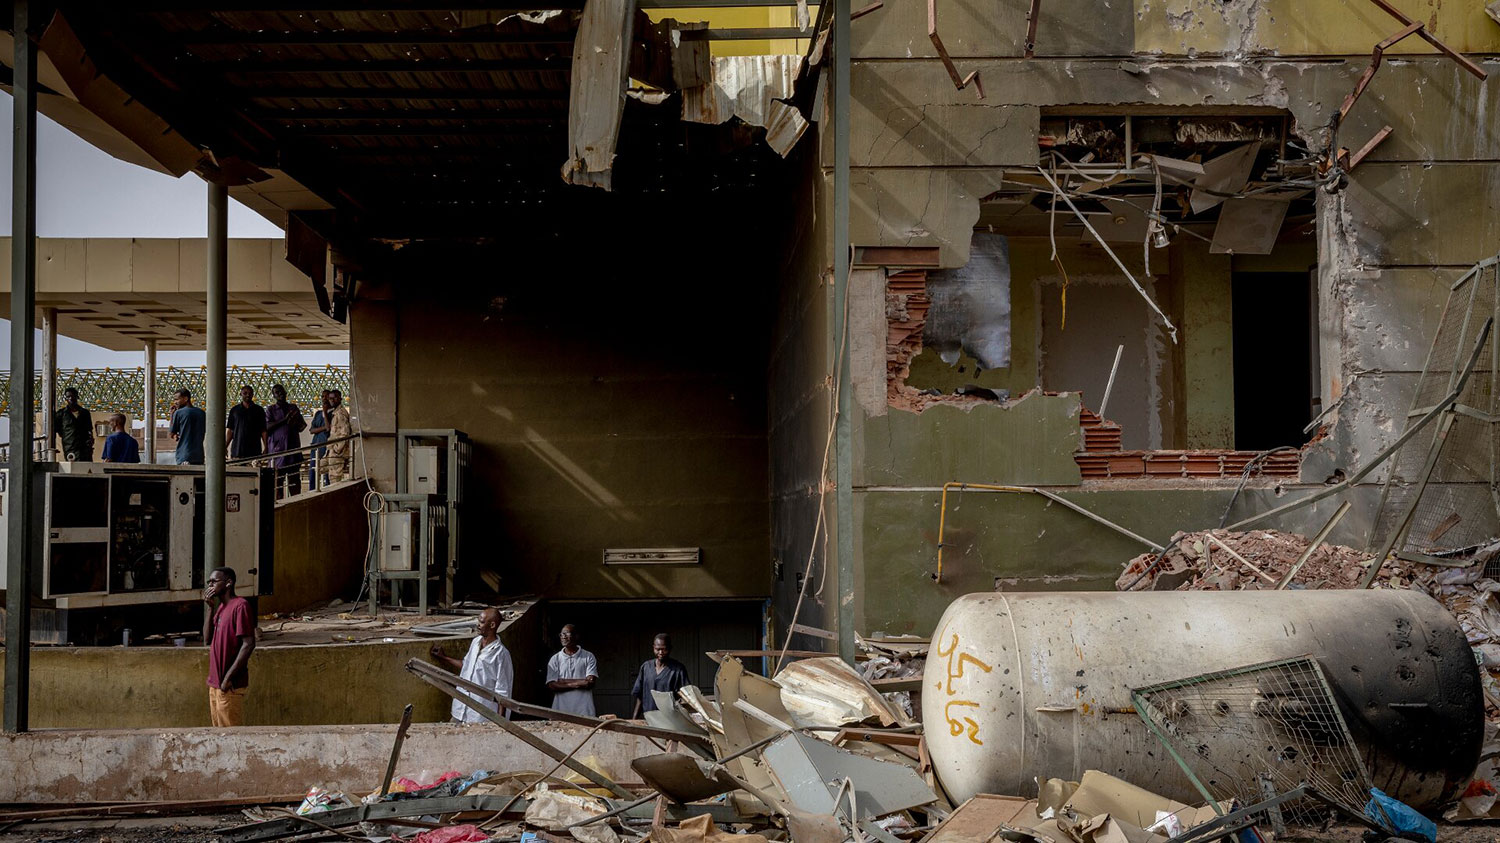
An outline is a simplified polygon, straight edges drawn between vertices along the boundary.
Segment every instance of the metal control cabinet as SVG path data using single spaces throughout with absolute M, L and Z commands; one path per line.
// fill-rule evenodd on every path
M 385 509 L 380 516 L 380 550 L 371 561 L 368 573 L 372 611 L 382 598 L 382 582 L 387 586 L 391 603 L 401 603 L 402 581 L 415 581 L 419 611 L 426 613 L 431 582 L 437 580 L 441 604 L 451 603 L 455 597 L 454 582 L 463 558 L 462 525 L 464 510 L 464 489 L 472 457 L 472 442 L 466 434 L 456 429 L 401 429 L 397 434 L 396 493 L 383 496 Z
M 204 579 L 204 480 L 202 467 L 77 462 L 39 464 L 34 480 L 42 526 L 39 569 L 34 570 L 33 605 L 66 614 L 86 610 L 123 616 L 117 609 L 200 602 Z M 237 594 L 248 597 L 272 593 L 274 500 L 261 490 L 270 488 L 270 472 L 248 468 L 231 468 L 226 471 L 225 520 L 225 564 L 237 572 Z M 0 510 L 5 509 L 12 491 L 7 472 L 0 500 Z M 0 584 L 4 583 L 5 559 L 0 551 Z

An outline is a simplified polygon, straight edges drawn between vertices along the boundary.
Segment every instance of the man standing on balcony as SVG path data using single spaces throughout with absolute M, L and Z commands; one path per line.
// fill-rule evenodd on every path
M 351 418 L 348 409 L 342 403 L 342 394 L 340 390 L 330 390 L 329 406 L 325 410 L 325 416 L 329 428 L 328 437 L 333 443 L 326 448 L 327 482 L 331 484 L 340 482 L 348 477 L 349 473 L 352 449 L 349 437 L 353 435 Z
M 102 458 L 104 462 L 119 463 L 140 463 L 138 443 L 125 429 L 127 422 L 126 417 L 122 414 L 117 413 L 110 416 L 110 424 L 113 432 L 105 440 Z
M 278 489 L 285 483 L 288 495 L 298 495 L 301 489 L 301 453 L 284 454 L 300 448 L 300 433 L 307 426 L 297 405 L 287 401 L 287 394 L 283 385 L 275 383 L 272 387 L 273 402 L 265 409 L 265 425 L 268 453 L 274 456 L 272 463 L 277 470 Z
M 326 411 L 329 406 L 331 390 L 324 389 L 321 393 L 319 406 L 312 418 L 308 432 L 312 434 L 310 445 L 317 446 L 327 441 L 329 437 L 329 428 Z M 308 454 L 308 480 L 309 490 L 315 490 L 328 485 L 326 461 L 327 448 L 317 448 Z M 319 484 L 319 474 L 323 474 L 323 482 Z
M 204 437 L 206 429 L 206 415 L 203 410 L 192 405 L 192 399 L 190 390 L 183 388 L 178 390 L 175 401 L 176 409 L 172 415 L 170 431 L 171 436 L 176 443 L 175 460 L 178 465 L 188 464 L 201 466 L 204 462 Z
M 65 406 L 55 411 L 54 428 L 60 441 L 61 459 L 67 461 L 91 462 L 93 458 L 94 439 L 92 418 L 89 411 L 79 404 L 79 395 L 77 389 L 69 386 L 64 392 Z
M 258 456 L 263 453 L 266 439 L 266 410 L 254 402 L 254 389 L 245 384 L 240 391 L 241 401 L 229 411 L 226 429 L 226 442 L 231 460 Z

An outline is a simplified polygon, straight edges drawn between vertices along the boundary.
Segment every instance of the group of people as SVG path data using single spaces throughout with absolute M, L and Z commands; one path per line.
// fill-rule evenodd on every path
M 351 417 L 339 389 L 323 390 L 318 407 L 309 425 L 298 405 L 288 401 L 285 388 L 280 383 L 272 386 L 273 403 L 263 408 L 254 401 L 254 390 L 246 384 L 240 391 L 240 402 L 230 410 L 226 427 L 226 441 L 231 459 L 251 458 L 267 454 L 278 471 L 279 484 L 290 496 L 301 492 L 301 477 L 298 468 L 303 462 L 301 433 L 308 430 L 312 435 L 311 446 L 329 445 L 309 451 L 308 482 L 310 488 L 340 482 L 348 476 L 351 450 L 348 439 L 353 433 Z
M 333 443 L 310 452 L 308 483 L 312 488 L 342 481 L 349 473 L 351 448 L 348 439 L 353 433 L 351 417 L 339 389 L 322 390 L 319 406 L 309 425 L 297 404 L 288 401 L 285 387 L 278 383 L 272 386 L 273 403 L 263 408 L 254 402 L 254 389 L 247 385 L 240 389 L 240 402 L 229 411 L 224 439 L 231 459 L 252 458 L 267 453 L 278 470 L 302 464 L 302 453 L 282 453 L 301 449 L 300 433 L 310 431 L 313 446 Z M 59 443 L 59 455 L 63 460 L 87 462 L 93 461 L 95 441 L 91 412 L 80 404 L 78 389 L 70 387 L 63 391 L 64 405 L 54 413 L 54 430 Z M 174 455 L 176 465 L 201 465 L 204 461 L 205 412 L 193 404 L 192 392 L 184 387 L 176 392 L 169 434 L 176 444 Z M 105 462 L 140 463 L 139 444 L 126 428 L 127 419 L 117 412 L 110 417 L 111 433 L 105 440 L 102 457 Z M 289 494 L 300 494 L 300 471 L 282 471 Z
M 500 697 L 513 698 L 514 670 L 510 653 L 498 637 L 501 615 L 495 608 L 487 608 L 479 615 L 475 636 L 461 660 L 448 655 L 440 644 L 433 644 L 429 654 L 436 663 L 458 674 L 459 678 L 492 691 Z M 560 650 L 551 656 L 547 665 L 545 685 L 552 693 L 551 709 L 591 717 L 597 715 L 593 694 L 599 672 L 596 656 L 580 646 L 578 633 L 574 624 L 565 624 L 559 632 Z M 659 633 L 653 640 L 653 657 L 640 666 L 632 689 L 633 709 L 632 718 L 638 718 L 645 712 L 657 709 L 652 690 L 674 694 L 689 683 L 685 665 L 670 657 L 671 641 L 667 633 Z M 479 707 L 510 717 L 496 701 L 465 694 L 465 700 L 454 700 L 450 712 L 453 723 L 479 723 L 488 719 L 478 711 Z
M 247 600 L 235 594 L 236 574 L 232 568 L 220 567 L 209 573 L 203 595 L 206 608 L 202 640 L 210 647 L 207 682 L 212 726 L 242 726 L 244 700 L 249 684 L 249 660 L 256 647 L 256 620 Z M 498 636 L 503 617 L 497 609 L 487 608 L 477 617 L 476 632 L 461 660 L 448 655 L 440 643 L 431 646 L 429 655 L 438 664 L 458 674 L 460 678 L 509 699 L 514 697 L 514 667 L 510 653 Z M 593 690 L 600 674 L 595 655 L 581 647 L 575 626 L 567 623 L 559 632 L 561 649 L 548 660 L 545 683 L 552 694 L 551 706 L 554 710 L 587 716 L 596 716 Z M 664 632 L 653 637 L 653 656 L 640 666 L 631 692 L 634 706 L 632 719 L 657 709 L 652 690 L 673 694 L 690 683 L 685 665 L 671 657 L 671 638 Z M 487 718 L 477 710 L 482 708 L 510 717 L 496 701 L 465 694 L 465 700 L 454 700 L 450 710 L 452 722 L 464 724 L 484 722 Z

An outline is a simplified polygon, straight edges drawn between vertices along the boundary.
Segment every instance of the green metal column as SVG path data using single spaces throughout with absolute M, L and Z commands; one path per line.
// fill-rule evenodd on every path
M 40 513 L 34 511 L 32 490 L 34 418 L 32 413 L 35 328 L 36 235 L 35 226 L 36 97 L 36 45 L 32 39 L 28 0 L 13 1 L 13 115 L 11 346 L 11 369 L 9 427 L 11 441 L 7 498 L 6 654 L 4 680 L 4 731 L 15 733 L 29 730 L 30 603 L 34 539 L 38 534 Z
M 837 376 L 836 471 L 837 581 L 839 655 L 852 666 L 855 660 L 854 597 L 854 541 L 852 481 L 852 409 L 847 311 L 850 274 L 850 51 L 850 0 L 835 0 L 833 65 L 834 151 L 834 233 L 835 321 L 838 326 L 836 351 L 839 369 Z
M 224 564 L 225 472 L 227 446 L 224 432 L 228 409 L 226 398 L 227 366 L 227 229 L 228 196 L 226 183 L 217 180 L 208 182 L 208 209 L 206 301 L 206 369 L 205 373 L 207 429 L 205 437 L 205 550 L 204 557 L 205 573 Z

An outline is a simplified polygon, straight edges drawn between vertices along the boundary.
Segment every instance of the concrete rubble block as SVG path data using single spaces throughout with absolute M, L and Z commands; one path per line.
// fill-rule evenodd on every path
M 1366 163 L 1351 175 L 1348 187 L 1341 193 L 1344 236 L 1349 239 L 1355 263 L 1380 266 L 1469 265 L 1494 254 L 1500 241 L 1500 163 L 1470 164 L 1461 163 L 1399 164 Z
M 1133 52 L 1134 29 L 1132 4 L 1124 2 L 1100 3 L 1090 0 L 1053 0 L 1042 4 L 1037 37 L 1038 55 L 1124 55 Z M 1028 3 L 987 4 L 970 0 L 937 0 L 938 29 L 947 52 L 956 59 L 974 56 L 1022 56 L 1027 28 Z M 927 34 L 927 4 L 913 0 L 885 4 L 883 8 L 852 23 L 853 58 L 935 58 L 937 54 Z M 966 75 L 972 68 L 960 67 L 960 72 Z

